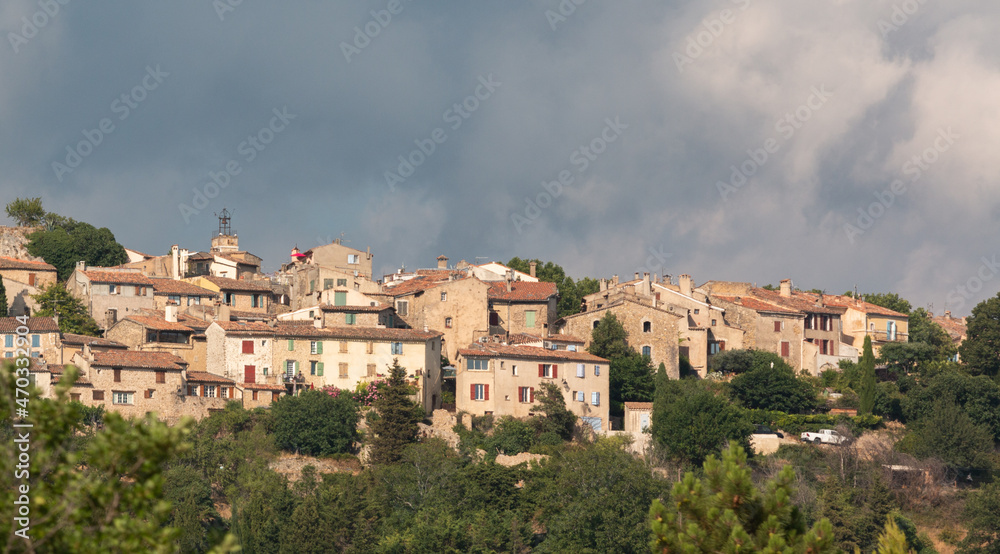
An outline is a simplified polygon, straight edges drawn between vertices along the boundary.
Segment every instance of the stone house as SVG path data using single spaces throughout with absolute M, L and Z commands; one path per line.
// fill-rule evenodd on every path
M 83 262 L 79 262 L 67 282 L 67 290 L 87 306 L 88 312 L 102 330 L 108 329 L 122 317 L 145 310 L 153 309 L 155 305 L 153 293 L 153 281 L 137 270 L 127 269 L 95 268 L 86 267 Z
M 858 352 L 862 351 L 865 336 L 871 337 L 874 354 L 878 357 L 881 346 L 889 342 L 908 342 L 908 315 L 866 302 L 862 298 L 856 299 L 847 296 L 835 295 L 822 295 L 822 301 L 825 305 L 841 308 L 843 312 L 842 318 L 843 322 L 842 335 L 843 342 Z
M 54 363 L 61 364 L 68 364 L 77 353 L 82 353 L 85 347 L 89 347 L 92 352 L 106 352 L 116 350 L 128 350 L 128 346 L 119 342 L 104 338 L 91 336 L 67 333 L 61 333 L 59 358 Z
M 273 326 L 259 322 L 227 321 L 219 319 L 211 323 L 205 332 L 207 340 L 207 372 L 234 380 L 239 385 L 247 383 L 255 383 L 281 385 L 279 368 L 272 370 L 272 365 L 275 337 L 275 330 Z
M 55 319 L 48 317 L 27 317 L 27 324 L 23 324 L 15 317 L 1 317 L 0 322 L 0 334 L 2 341 L 0 348 L 2 358 L 9 359 L 24 356 L 43 359 L 49 364 L 60 363 L 60 333 L 58 325 Z
M 201 276 L 185 279 L 190 283 L 217 293 L 222 304 L 229 307 L 233 310 L 246 311 L 268 315 L 271 301 L 271 287 L 246 280 L 241 280 L 212 276 Z
M 651 428 L 652 422 L 653 402 L 624 402 L 624 432 L 631 434 L 640 434 L 645 432 Z
M 508 279 L 500 282 L 490 282 L 487 294 L 489 305 L 489 335 L 493 336 L 500 335 L 505 336 L 515 333 L 534 333 L 547 334 L 557 318 L 558 289 L 555 283 L 545 282 L 528 282 Z
M 324 303 L 332 303 L 332 300 L 320 298 L 322 293 L 333 290 L 341 292 L 354 291 L 367 294 L 379 292 L 379 285 L 372 280 L 372 262 L 373 256 L 369 250 L 363 251 L 344 246 L 339 239 L 329 244 L 323 245 L 301 253 L 297 247 L 292 249 L 290 262 L 282 266 L 278 279 L 289 287 L 291 302 L 291 309 L 295 310 Z
M 195 318 L 180 316 L 185 321 L 180 321 L 177 312 L 177 306 L 169 305 L 164 312 L 153 311 L 142 315 L 131 315 L 120 321 L 105 332 L 107 338 L 126 345 L 132 350 L 167 352 L 184 359 L 190 370 L 204 372 L 207 368 L 207 341 L 203 332 L 209 324 Z
M 967 336 L 967 326 L 965 317 L 957 318 L 953 317 L 951 311 L 945 311 L 943 316 L 939 316 L 935 317 L 933 313 L 929 314 L 933 321 L 942 327 L 952 340 L 954 347 L 958 349 Z M 960 355 L 956 352 L 952 359 L 955 363 L 960 361 Z
M 155 309 L 163 311 L 170 302 L 182 311 L 191 306 L 208 305 L 213 305 L 218 296 L 218 292 L 194 285 L 185 281 L 163 278 L 152 278 L 154 294 Z
M 8 315 L 29 315 L 37 309 L 37 305 L 32 296 L 41 293 L 42 289 L 56 282 L 57 278 L 57 271 L 55 267 L 42 261 L 35 261 L 20 259 L 4 256 L 0 256 L 0 275 L 6 292 Z
M 563 394 L 567 408 L 598 432 L 609 430 L 609 366 L 607 360 L 587 353 L 564 350 L 551 350 L 529 346 L 513 346 L 491 343 L 471 345 L 459 351 L 456 367 L 456 409 L 476 415 L 510 416 L 524 418 L 534 415 L 539 407 L 535 397 L 544 382 L 556 385 Z
M 747 349 L 756 349 L 777 353 L 796 371 L 803 369 L 803 336 L 805 315 L 797 310 L 780 306 L 749 296 L 710 295 L 714 303 L 726 308 L 727 323 L 744 331 L 743 347 Z
M 441 363 L 442 333 L 434 331 L 353 326 L 338 326 L 322 328 L 302 323 L 279 323 L 275 329 L 275 346 L 272 367 L 281 368 L 286 383 L 293 383 L 295 387 L 321 388 L 329 385 L 352 391 L 362 382 L 370 382 L 386 376 L 395 359 L 407 370 L 408 379 L 418 390 L 416 401 L 420 402 L 428 413 L 440 407 L 442 378 Z
M 442 276 L 421 275 L 394 285 L 384 287 L 385 302 L 394 306 L 398 326 L 404 326 L 414 329 L 439 329 L 443 334 L 445 356 L 450 360 L 454 360 L 460 347 L 471 343 L 488 334 L 489 312 L 488 284 L 474 277 L 466 277 L 454 272 L 447 272 Z

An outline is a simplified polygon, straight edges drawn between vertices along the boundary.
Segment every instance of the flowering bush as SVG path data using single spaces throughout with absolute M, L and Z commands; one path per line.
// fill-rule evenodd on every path
M 354 397 L 357 402 L 363 406 L 372 406 L 379 397 L 379 391 L 387 382 L 383 377 L 371 382 L 362 381 L 358 383 L 354 393 Z
M 339 397 L 342 391 L 337 387 L 332 385 L 328 385 L 319 390 L 335 398 Z

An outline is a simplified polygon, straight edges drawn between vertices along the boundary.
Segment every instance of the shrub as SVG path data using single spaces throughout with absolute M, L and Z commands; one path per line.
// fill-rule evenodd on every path
M 274 436 L 277 446 L 285 450 L 316 456 L 349 451 L 356 437 L 359 416 L 357 403 L 348 395 L 341 395 L 334 397 L 324 392 L 315 390 L 305 390 L 298 396 L 283 396 L 271 408 L 274 418 Z

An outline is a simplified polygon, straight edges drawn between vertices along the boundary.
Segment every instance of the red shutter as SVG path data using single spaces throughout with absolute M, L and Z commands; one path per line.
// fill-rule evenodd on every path
M 719 349 L 720 351 L 724 351 L 725 349 L 725 341 L 719 341 Z
M 489 386 L 490 385 L 486 384 L 484 386 L 484 400 L 489 400 Z
M 780 332 L 781 328 L 781 322 L 779 321 L 774 321 L 774 331 L 776 332 Z
M 544 364 L 539 364 L 538 369 L 538 376 L 541 377 L 539 378 L 544 377 Z
M 784 357 L 788 357 L 790 354 L 790 343 L 788 342 L 783 341 L 781 344 L 781 355 Z
M 470 385 L 470 398 L 471 400 L 475 400 L 476 399 L 475 390 L 475 385 L 473 384 L 474 385 Z
M 228 390 L 228 398 L 230 398 L 230 399 L 234 398 L 234 388 L 236 387 L 229 387 Z
M 552 366 L 552 378 L 557 380 L 558 376 L 558 367 L 555 363 Z
M 254 345 L 253 340 L 243 340 L 242 343 L 242 353 L 247 354 L 252 354 L 254 351 Z
M 533 403 L 534 401 L 534 388 L 532 387 L 530 388 L 529 389 L 529 402 Z
M 255 365 L 245 365 L 245 376 L 244 383 L 255 383 Z

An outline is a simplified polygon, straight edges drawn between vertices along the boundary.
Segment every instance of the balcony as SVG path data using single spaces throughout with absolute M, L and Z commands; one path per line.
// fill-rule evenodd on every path
M 296 375 L 292 375 L 284 372 L 281 376 L 281 384 L 301 384 L 305 383 L 305 377 L 301 373 Z
M 871 338 L 873 342 L 879 342 L 883 343 L 888 342 L 908 342 L 908 333 L 896 332 L 891 335 L 886 331 L 872 330 L 858 330 Z

